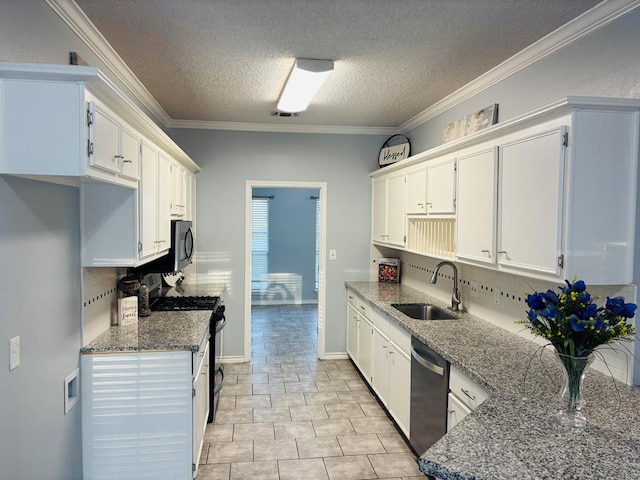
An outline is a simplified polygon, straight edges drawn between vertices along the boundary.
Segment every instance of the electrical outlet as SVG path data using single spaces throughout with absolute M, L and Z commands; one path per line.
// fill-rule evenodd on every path
M 330 249 L 329 252 L 329 259 L 332 260 L 336 260 L 337 258 L 337 253 L 336 249 Z
M 495 288 L 494 291 L 494 298 L 495 304 L 500 304 L 500 295 L 501 293 L 499 289 Z
M 13 370 L 20 365 L 20 337 L 16 336 L 10 340 L 10 358 L 9 371 Z
M 470 289 L 470 293 L 471 297 L 479 297 L 479 287 L 478 282 L 474 281 L 470 281 L 469 283 Z

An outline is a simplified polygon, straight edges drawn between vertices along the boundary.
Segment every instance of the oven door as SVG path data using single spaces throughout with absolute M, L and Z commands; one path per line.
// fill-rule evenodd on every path
M 213 380 L 210 387 L 211 388 L 210 397 L 210 406 L 208 423 L 212 423 L 215 419 L 215 418 L 220 392 L 224 384 L 224 373 L 221 361 L 222 355 L 222 337 L 223 339 L 222 331 L 226 324 L 225 314 L 221 313 L 216 320 L 214 331 L 212 335 L 214 350 L 214 357 Z

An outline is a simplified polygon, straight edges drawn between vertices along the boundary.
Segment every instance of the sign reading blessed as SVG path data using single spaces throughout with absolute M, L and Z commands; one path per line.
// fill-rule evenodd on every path
M 382 167 L 391 164 L 409 157 L 410 153 L 410 144 L 408 138 L 403 135 L 395 135 L 386 140 L 380 150 L 379 157 L 379 166 Z

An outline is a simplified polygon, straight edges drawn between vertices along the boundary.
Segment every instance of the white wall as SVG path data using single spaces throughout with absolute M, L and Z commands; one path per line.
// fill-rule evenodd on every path
M 0 271 L 4 272 L 0 285 L 0 437 L 0 480 L 72 480 L 81 478 L 81 438 L 80 403 L 68 413 L 64 414 L 63 382 L 66 376 L 79 366 L 79 351 L 81 344 L 81 323 L 79 201 L 78 189 L 16 178 L 0 176 Z M 21 364 L 11 372 L 8 368 L 9 339 L 16 336 L 21 338 Z
M 170 132 L 174 140 L 201 166 L 202 171 L 197 177 L 197 276 L 226 282 L 228 286 L 227 313 L 228 322 L 225 331 L 224 356 L 243 356 L 244 316 L 245 189 L 247 180 L 327 182 L 327 249 L 337 249 L 337 261 L 327 261 L 326 353 L 345 352 L 346 331 L 345 322 L 345 294 L 344 281 L 350 279 L 368 279 L 369 269 L 370 219 L 370 179 L 367 174 L 377 168 L 377 154 L 385 137 L 341 135 L 286 134 L 176 129 Z

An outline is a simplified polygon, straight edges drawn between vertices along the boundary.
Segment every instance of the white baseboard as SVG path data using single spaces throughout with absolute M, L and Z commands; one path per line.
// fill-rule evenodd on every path
M 245 360 L 244 356 L 223 356 L 221 359 L 221 363 L 244 363 L 248 361 L 246 360 Z
M 349 359 L 348 353 L 344 352 L 345 353 L 336 352 L 332 353 L 325 353 L 323 360 L 340 360 Z
M 288 305 L 317 305 L 318 303 L 317 299 L 311 299 L 307 300 L 298 300 L 294 301 L 288 300 L 252 300 L 251 305 L 254 306 L 265 306 Z

